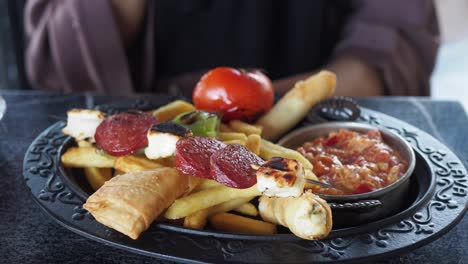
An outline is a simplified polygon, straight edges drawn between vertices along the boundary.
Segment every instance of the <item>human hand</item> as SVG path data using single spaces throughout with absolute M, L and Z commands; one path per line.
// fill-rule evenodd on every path
M 384 95 L 384 88 L 383 83 L 376 69 L 367 64 L 363 61 L 352 55 L 344 55 L 339 57 L 338 57 L 326 66 L 325 69 L 332 71 L 337 75 L 337 86 L 335 91 L 335 95 L 342 96 L 355 96 L 359 97 L 372 96 L 379 96 Z
M 376 70 L 357 58 L 351 55 L 346 55 L 344 56 L 338 57 L 326 66 L 324 68 L 333 72 L 337 75 L 337 86 L 335 91 L 335 95 L 342 96 L 355 96 L 359 97 L 368 96 L 378 96 L 384 94 L 383 84 Z M 283 94 L 290 90 L 294 85 L 298 81 L 306 79 L 315 73 L 313 70 L 312 72 L 302 73 L 290 76 L 286 78 L 280 79 L 273 82 L 274 89 L 277 94 Z

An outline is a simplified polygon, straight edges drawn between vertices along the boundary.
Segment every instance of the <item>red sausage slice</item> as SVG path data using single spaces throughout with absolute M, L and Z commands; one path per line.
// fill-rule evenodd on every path
M 203 178 L 211 178 L 210 171 L 210 157 L 216 152 L 226 146 L 225 144 L 218 140 L 212 138 L 202 137 L 186 137 L 177 141 L 175 155 L 175 165 L 176 169 L 185 174 Z
M 256 173 L 254 169 L 252 169 L 251 165 L 261 165 L 264 161 L 256 155 L 243 146 L 238 144 L 232 144 L 234 145 L 229 145 L 213 154 L 210 159 L 212 178 L 221 183 L 227 186 L 235 188 L 248 188 L 257 183 Z
M 95 139 L 98 146 L 107 153 L 113 156 L 122 156 L 131 154 L 140 149 L 148 145 L 147 132 L 150 127 L 158 122 L 154 116 L 140 111 L 128 111 L 130 112 L 120 113 L 115 115 L 109 116 L 96 128 Z

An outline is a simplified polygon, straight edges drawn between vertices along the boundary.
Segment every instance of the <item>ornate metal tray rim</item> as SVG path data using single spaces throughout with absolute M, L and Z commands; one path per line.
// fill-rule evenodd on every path
M 56 177 L 57 164 L 59 160 L 59 150 L 66 137 L 56 130 L 60 127 L 60 122 L 49 127 L 29 147 L 25 157 L 23 173 L 27 184 L 31 190 L 36 202 L 54 219 L 67 229 L 94 240 L 141 254 L 176 261 L 183 261 L 195 263 L 219 261 L 246 261 L 253 260 L 263 262 L 279 261 L 310 262 L 351 261 L 367 259 L 376 259 L 390 255 L 403 253 L 433 241 L 447 232 L 462 219 L 467 209 L 467 173 L 461 162 L 449 149 L 426 133 L 396 119 L 368 109 L 362 108 L 366 114 L 359 120 L 382 127 L 381 117 L 387 122 L 399 124 L 403 129 L 390 128 L 409 140 L 416 151 L 426 158 L 437 177 L 436 189 L 425 197 L 430 199 L 418 209 L 418 212 L 396 223 L 386 223 L 383 228 L 378 228 L 385 219 L 371 225 L 364 233 L 348 234 L 343 237 L 330 238 L 320 241 L 306 241 L 298 239 L 292 239 L 287 234 L 280 242 L 265 238 L 258 241 L 249 241 L 219 238 L 214 238 L 210 236 L 186 235 L 170 230 L 156 230 L 144 233 L 140 240 L 133 241 L 114 231 L 107 228 L 104 236 L 89 231 L 89 227 L 95 228 L 99 225 L 81 206 L 83 202 Z M 165 243 L 169 243 L 175 248 L 183 246 L 200 250 L 198 256 L 184 254 L 179 251 L 166 249 Z M 401 236 L 412 235 L 417 236 L 416 242 L 397 247 L 391 242 Z M 352 254 L 359 243 L 360 252 L 364 248 L 375 251 L 367 255 Z M 445 222 L 440 224 L 437 217 L 447 211 Z M 154 242 L 151 248 L 141 244 L 148 239 Z M 420 136 L 430 147 L 421 145 Z M 35 186 L 37 182 L 44 183 L 43 187 Z M 61 215 L 71 215 L 71 220 Z M 62 207 L 58 209 L 56 202 Z M 398 214 L 405 215 L 405 211 Z

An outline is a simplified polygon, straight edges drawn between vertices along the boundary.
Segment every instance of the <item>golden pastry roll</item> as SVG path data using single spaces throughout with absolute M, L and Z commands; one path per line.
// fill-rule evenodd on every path
M 189 183 L 188 176 L 180 173 L 174 168 L 165 167 L 151 170 L 136 172 L 131 172 L 119 175 L 106 182 L 102 187 L 89 197 L 83 207 L 91 213 L 97 221 L 128 236 L 133 239 L 137 239 L 141 233 L 147 229 L 155 219 L 179 197 L 186 192 Z
M 292 233 L 301 238 L 309 240 L 324 238 L 328 235 L 332 227 L 332 216 L 330 208 L 326 201 L 313 194 L 312 192 L 307 191 L 298 197 L 274 197 L 262 196 L 259 200 L 259 211 L 263 220 L 276 224 L 279 224 L 289 228 Z
M 262 138 L 273 141 L 292 128 L 304 118 L 312 107 L 319 102 L 333 95 L 336 84 L 336 77 L 334 73 L 327 71 L 321 71 L 318 73 L 313 75 L 306 80 L 298 81 L 293 88 L 280 99 L 270 111 L 258 120 L 257 124 L 263 127 Z

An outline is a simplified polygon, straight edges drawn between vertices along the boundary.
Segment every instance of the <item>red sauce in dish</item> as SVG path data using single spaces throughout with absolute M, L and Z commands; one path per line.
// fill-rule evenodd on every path
M 322 194 L 341 195 L 357 194 L 370 192 L 384 187 L 391 184 L 401 177 L 407 169 L 408 163 L 402 159 L 399 153 L 384 142 L 380 133 L 378 130 L 373 130 L 364 134 L 343 129 L 332 133 L 325 137 L 321 137 L 309 142 L 305 143 L 297 150 L 303 155 L 314 165 L 313 171 L 320 180 L 330 184 L 338 189 L 332 189 L 314 186 L 314 192 Z

